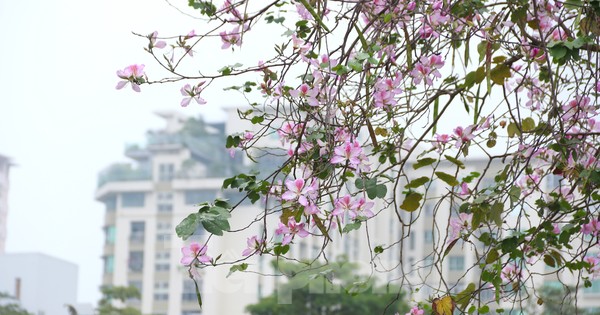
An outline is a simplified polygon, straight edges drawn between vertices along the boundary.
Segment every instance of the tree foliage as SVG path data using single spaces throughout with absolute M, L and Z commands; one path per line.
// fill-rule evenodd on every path
M 270 315 L 274 314 L 283 315 L 320 314 L 345 314 L 349 315 L 370 314 L 392 314 L 409 310 L 405 300 L 405 296 L 398 287 L 390 286 L 376 286 L 375 280 L 356 274 L 357 264 L 350 263 L 344 259 L 324 266 L 317 264 L 310 266 L 302 263 L 274 262 L 275 268 L 285 274 L 288 281 L 278 287 L 276 292 L 260 300 L 255 304 L 246 306 L 246 310 L 253 315 Z M 281 303 L 281 295 L 291 294 L 291 303 Z
M 0 292 L 0 314 L 5 315 L 31 315 L 33 314 L 24 309 L 18 304 L 11 301 L 13 297 L 6 293 L 2 292 Z
M 123 303 L 131 299 L 139 299 L 140 295 L 139 290 L 135 287 L 131 286 L 127 287 L 117 286 L 102 286 L 101 291 L 102 297 L 99 302 L 97 310 L 99 315 L 141 315 L 141 312 L 137 309 L 131 306 L 119 307 L 115 306 L 115 302 L 119 302 Z
M 241 93 L 249 105 L 238 114 L 249 130 L 228 136 L 226 148 L 241 151 L 253 162 L 277 155 L 281 161 L 268 173 L 238 174 L 225 180 L 223 186 L 245 192 L 252 201 L 266 200 L 255 220 L 243 227 L 229 226 L 229 218 L 235 216 L 238 207 L 208 202 L 182 224 L 186 232 L 201 224 L 213 226 L 217 236 L 232 231 L 249 234 L 248 249 L 238 260 L 224 261 L 214 252 L 210 261 L 193 261 L 189 268 L 238 263 L 252 255 L 271 255 L 285 260 L 291 247 L 308 237 L 319 240 L 322 249 L 314 259 L 323 259 L 334 238 L 360 234 L 370 242 L 367 223 L 380 217 L 393 218 L 400 236 L 385 246 L 371 245 L 371 269 L 382 274 L 398 269 L 404 276 L 393 283 L 416 290 L 421 284 L 431 289 L 429 296 L 420 296 L 419 307 L 441 307 L 443 314 L 455 308 L 467 313 L 522 308 L 544 276 L 575 273 L 580 279 L 573 284 L 588 288 L 600 271 L 598 252 L 600 187 L 598 94 L 600 90 L 598 69 L 600 0 L 519 0 L 497 1 L 475 0 L 272 1 L 228 0 L 222 3 L 190 0 L 189 4 L 206 22 L 201 31 L 160 38 L 156 32 L 147 35 L 146 50 L 169 75 L 156 78 L 146 75 L 144 65 L 132 65 L 118 72 L 120 89 L 129 84 L 138 92 L 143 84 L 183 82 L 181 106 L 216 103 L 202 96 L 204 91 L 221 80 L 233 85 L 224 89 L 230 93 Z M 423 262 L 432 270 L 424 276 L 415 268 L 403 269 L 398 261 L 391 268 L 377 263 L 388 249 L 402 251 L 422 220 L 435 232 L 432 251 Z M 454 249 L 473 254 L 473 264 L 463 269 L 461 279 L 473 279 L 464 289 L 445 281 L 448 256 Z M 273 34 L 274 50 L 265 49 L 260 61 L 243 66 L 239 52 L 256 42 L 255 32 Z M 190 59 L 215 47 L 210 44 L 216 36 L 221 42 L 223 64 L 213 67 Z M 259 236 L 248 231 L 262 222 L 277 222 L 275 226 L 265 226 Z M 481 161 L 474 170 L 473 157 Z M 405 279 L 417 276 L 417 283 Z

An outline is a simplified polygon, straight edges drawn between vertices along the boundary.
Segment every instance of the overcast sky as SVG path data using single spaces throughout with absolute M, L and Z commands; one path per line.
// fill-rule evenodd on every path
M 192 116 L 204 112 L 214 119 L 218 102 L 201 107 L 197 105 L 182 110 L 179 106 L 179 85 L 142 87 L 142 93 L 135 93 L 130 89 L 118 91 L 114 88 L 118 80 L 115 71 L 133 63 L 146 63 L 147 73 L 157 69 L 142 48 L 147 42 L 132 35 L 132 31 L 147 34 L 157 29 L 164 35 L 186 33 L 203 22 L 182 16 L 163 0 L 114 0 L 94 1 L 62 0 L 0 0 L 0 36 L 1 42 L 0 65 L 0 154 L 10 156 L 17 165 L 11 170 L 10 183 L 7 252 L 40 252 L 79 264 L 79 301 L 95 303 L 99 298 L 98 288 L 102 274 L 103 206 L 94 200 L 98 172 L 111 163 L 124 160 L 123 151 L 125 144 L 142 141 L 145 130 L 163 127 L 162 120 L 152 113 L 157 110 L 173 109 Z M 210 54 L 204 51 L 197 54 L 199 63 Z M 171 0 L 184 8 L 187 0 Z

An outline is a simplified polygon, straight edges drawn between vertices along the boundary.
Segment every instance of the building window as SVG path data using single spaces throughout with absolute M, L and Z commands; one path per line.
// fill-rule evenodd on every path
M 431 230 L 425 230 L 424 233 L 424 240 L 425 244 L 429 244 L 433 243 L 433 231 Z
M 197 301 L 196 290 L 196 286 L 193 280 L 189 279 L 185 279 L 183 282 L 182 301 L 195 302 Z M 196 280 L 198 281 L 197 285 L 200 292 L 202 291 L 202 288 L 203 284 L 201 280 Z
M 145 193 L 141 192 L 133 192 L 129 193 L 123 193 L 121 196 L 121 206 L 125 208 L 130 207 L 144 207 L 145 201 Z
M 129 260 L 128 264 L 130 273 L 131 272 L 142 272 L 143 270 L 143 251 L 133 251 L 129 253 Z
M 130 223 L 131 225 L 130 241 L 133 242 L 142 243 L 144 242 L 145 234 L 145 222 L 143 221 L 134 221 Z
M 116 228 L 114 225 L 110 225 L 105 228 L 105 236 L 106 244 L 110 244 L 111 245 L 115 243 L 116 237 Z
M 159 272 L 162 271 L 169 271 L 170 269 L 170 252 L 168 251 L 160 251 L 156 253 L 155 258 L 155 271 Z
M 154 300 L 157 301 L 164 301 L 168 300 L 168 293 L 155 293 L 154 296 Z
M 159 181 L 171 181 L 174 177 L 174 165 L 172 164 L 160 164 L 159 167 Z
M 454 271 L 463 271 L 464 269 L 464 256 L 450 256 L 449 259 L 449 270 Z
M 157 201 L 172 201 L 173 197 L 173 194 L 169 192 L 159 192 L 157 195 Z
M 588 294 L 600 294 L 600 280 L 591 280 L 592 286 L 587 288 L 583 288 L 583 293 Z
M 160 222 L 160 220 L 157 224 L 157 241 L 160 242 L 170 242 L 172 233 L 173 233 L 171 223 L 169 222 Z
M 108 274 L 112 274 L 114 271 L 114 257 L 113 255 L 109 255 L 104 257 L 104 272 Z
M 169 284 L 170 283 L 166 281 L 163 281 L 159 282 L 155 282 L 154 287 L 154 300 L 157 301 L 163 301 L 168 300 Z
M 165 213 L 172 212 L 173 208 L 172 204 L 158 204 L 158 212 L 162 212 Z
M 188 205 L 192 205 L 214 200 L 216 196 L 216 191 L 214 190 L 188 190 L 186 191 L 185 192 L 185 204 Z

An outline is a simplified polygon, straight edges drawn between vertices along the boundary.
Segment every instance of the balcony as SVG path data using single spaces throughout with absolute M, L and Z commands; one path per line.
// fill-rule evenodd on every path
M 152 180 L 152 173 L 150 169 L 144 169 L 134 168 L 129 164 L 113 164 L 99 175 L 98 182 L 98 187 L 101 187 L 105 184 L 111 182 L 137 181 Z

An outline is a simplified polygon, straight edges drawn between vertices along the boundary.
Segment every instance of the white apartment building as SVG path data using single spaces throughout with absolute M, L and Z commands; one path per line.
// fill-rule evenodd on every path
M 104 229 L 106 240 L 103 252 L 104 266 L 103 284 L 118 286 L 134 285 L 141 291 L 141 300 L 127 303 L 139 307 L 143 314 L 180 314 L 185 315 L 200 314 L 193 281 L 188 278 L 187 271 L 180 265 L 182 241 L 175 234 L 175 228 L 185 217 L 198 208 L 196 204 L 205 201 L 211 201 L 218 197 L 227 198 L 233 201 L 242 199 L 239 192 L 221 190 L 223 179 L 242 166 L 241 156 L 232 159 L 222 144 L 225 138 L 223 124 L 207 124 L 199 120 L 192 120 L 171 112 L 157 113 L 166 120 L 166 129 L 147 132 L 147 143 L 144 147 L 132 146 L 127 148 L 125 154 L 134 161 L 133 165 L 114 164 L 100 174 L 96 198 L 106 205 Z M 244 306 L 257 300 L 258 276 L 236 275 L 226 278 L 229 267 L 225 266 L 203 273 L 201 288 L 204 302 L 202 314 L 242 314 Z M 211 240 L 207 254 L 214 256 L 221 252 L 223 261 L 240 255 L 245 246 L 245 235 L 227 234 Z M 241 226 L 250 220 L 255 212 L 243 204 L 230 222 L 232 227 Z M 188 241 L 205 239 L 205 232 L 201 229 Z
M 221 186 L 224 178 L 234 175 L 237 170 L 243 170 L 244 162 L 240 154 L 230 157 L 223 144 L 227 134 L 253 129 L 251 124 L 241 123 L 232 110 L 225 124 L 209 124 L 170 112 L 158 113 L 166 122 L 166 128 L 148 132 L 146 146 L 128 146 L 125 151 L 126 156 L 132 159 L 133 164 L 114 164 L 100 174 L 96 198 L 107 206 L 104 227 L 106 238 L 103 254 L 104 264 L 103 284 L 121 286 L 134 285 L 141 291 L 141 299 L 127 303 L 139 307 L 143 314 L 195 315 L 200 314 L 244 314 L 244 307 L 273 292 L 281 278 L 260 276 L 254 273 L 235 273 L 228 278 L 229 265 L 203 270 L 201 287 L 204 305 L 201 312 L 197 304 L 194 283 L 187 277 L 187 272 L 180 264 L 182 242 L 174 233 L 175 227 L 186 216 L 197 209 L 197 203 L 223 197 L 238 202 L 242 196 L 238 191 L 222 191 Z M 331 233 L 332 240 L 325 252 L 330 260 L 343 253 L 351 262 L 358 262 L 362 267 L 359 273 L 370 274 L 374 246 L 390 247 L 373 260 L 377 266 L 374 273 L 381 281 L 401 285 L 411 293 L 410 297 L 417 301 L 424 301 L 443 294 L 446 288 L 455 293 L 461 291 L 471 282 L 478 283 L 480 274 L 477 268 L 466 270 L 477 262 L 475 252 L 458 242 L 442 261 L 441 271 L 431 272 L 433 262 L 438 263 L 440 248 L 445 248 L 447 224 L 460 202 L 451 205 L 447 200 L 425 199 L 422 210 L 411 213 L 398 209 L 398 213 L 387 208 L 363 226 L 361 232 L 345 234 Z M 213 236 L 209 245 L 208 254 L 213 257 L 222 253 L 221 262 L 239 259 L 249 236 L 262 233 L 262 224 L 256 224 L 245 233 L 226 233 L 223 237 Z M 320 255 L 323 238 L 307 238 L 301 240 L 297 238 L 290 251 L 291 256 L 301 259 L 311 259 Z M 236 211 L 231 220 L 232 230 L 242 229 L 260 213 L 262 207 L 245 202 Z M 578 297 L 578 306 L 589 308 L 600 306 L 600 283 L 595 282 L 592 288 L 582 289 Z M 487 165 L 487 161 L 473 159 L 465 163 L 464 173 L 479 172 L 489 166 L 488 175 L 494 174 L 503 166 L 500 162 Z M 271 273 L 270 261 L 272 256 L 251 257 L 248 262 L 252 271 Z M 450 187 L 439 180 L 428 184 L 429 196 L 438 196 L 448 193 Z M 411 172 L 412 179 L 422 176 L 434 177 L 430 168 L 425 167 Z M 483 176 L 479 188 L 494 185 L 492 176 Z M 437 170 L 452 173 L 457 166 L 442 163 Z M 205 240 L 207 234 L 200 228 L 191 240 Z M 406 223 L 419 217 L 410 227 L 402 227 L 398 219 L 398 214 Z M 551 285 L 558 285 L 555 278 L 548 277 L 538 279 Z M 546 179 L 545 185 L 554 187 L 556 181 Z M 365 225 L 369 230 L 370 240 L 364 237 Z M 266 162 L 263 167 L 272 167 L 276 160 Z M 493 292 L 488 290 L 489 300 L 493 299 Z M 539 264 L 540 272 L 544 271 L 544 264 Z M 498 238 L 497 231 L 488 231 Z M 382 205 L 376 203 L 375 209 L 381 209 Z M 402 248 L 397 242 L 404 238 Z M 436 249 L 437 256 L 431 254 Z
M 7 157 L 0 154 L 0 254 L 5 252 L 7 232 L 8 206 L 9 177 L 9 169 L 12 164 L 11 160 Z

